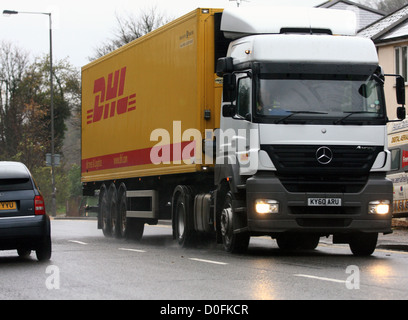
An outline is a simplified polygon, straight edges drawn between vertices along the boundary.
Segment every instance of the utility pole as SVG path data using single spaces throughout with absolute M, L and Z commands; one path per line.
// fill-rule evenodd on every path
M 52 199 L 52 216 L 55 217 L 56 215 L 56 190 L 55 183 L 56 185 L 55 178 L 55 151 L 54 114 L 54 99 L 53 76 L 53 55 L 52 46 L 52 17 L 50 12 L 26 12 L 11 10 L 4 10 L 3 13 L 5 15 L 30 14 L 39 15 L 47 15 L 49 18 L 49 35 L 50 57 L 50 89 L 51 101 L 50 105 L 51 121 L 51 165 Z

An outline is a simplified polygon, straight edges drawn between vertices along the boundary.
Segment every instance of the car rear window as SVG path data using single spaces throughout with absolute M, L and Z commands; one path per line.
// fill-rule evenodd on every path
M 16 179 L 0 179 L 0 191 L 8 191 L 27 190 L 32 190 L 33 186 L 29 178 L 20 178 Z

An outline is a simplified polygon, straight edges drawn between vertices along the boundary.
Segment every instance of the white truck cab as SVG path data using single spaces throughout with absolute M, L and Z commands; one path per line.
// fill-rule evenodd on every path
M 276 238 L 280 247 L 289 249 L 301 246 L 313 249 L 321 236 L 334 235 L 334 242 L 349 243 L 354 254 L 371 254 L 375 249 L 378 233 L 391 233 L 392 201 L 392 183 L 385 177 L 391 166 L 391 159 L 387 144 L 387 125 L 388 119 L 383 90 L 384 75 L 378 63 L 376 48 L 370 39 L 355 37 L 356 23 L 354 13 L 349 11 L 308 8 L 281 8 L 266 8 L 226 9 L 223 13 L 221 29 L 231 40 L 227 56 L 218 61 L 217 75 L 224 77 L 224 90 L 217 159 L 215 170 L 216 184 L 221 185 L 226 179 L 232 199 L 230 207 L 224 206 L 220 219 L 226 248 L 231 251 L 245 246 L 249 235 L 266 234 Z

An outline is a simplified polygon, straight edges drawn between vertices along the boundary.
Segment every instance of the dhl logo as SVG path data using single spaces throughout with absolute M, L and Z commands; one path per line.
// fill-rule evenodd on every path
M 107 77 L 102 77 L 96 80 L 95 79 L 93 92 L 95 95 L 95 99 L 94 108 L 87 111 L 87 124 L 91 124 L 112 117 L 136 110 L 136 94 L 132 94 L 128 96 L 124 96 L 124 91 L 126 76 L 126 67 L 111 73 Z

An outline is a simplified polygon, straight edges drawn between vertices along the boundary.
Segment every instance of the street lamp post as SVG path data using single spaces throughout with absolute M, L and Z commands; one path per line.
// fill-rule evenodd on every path
M 52 216 L 56 216 L 56 199 L 55 176 L 55 163 L 54 156 L 55 152 L 54 133 L 54 101 L 53 78 L 53 69 L 52 46 L 52 22 L 51 13 L 37 12 L 26 12 L 10 10 L 4 10 L 3 14 L 7 15 L 24 14 L 35 14 L 48 15 L 49 19 L 49 29 L 50 51 L 50 79 L 51 101 L 51 107 L 50 105 L 51 113 L 51 160 L 52 192 Z

